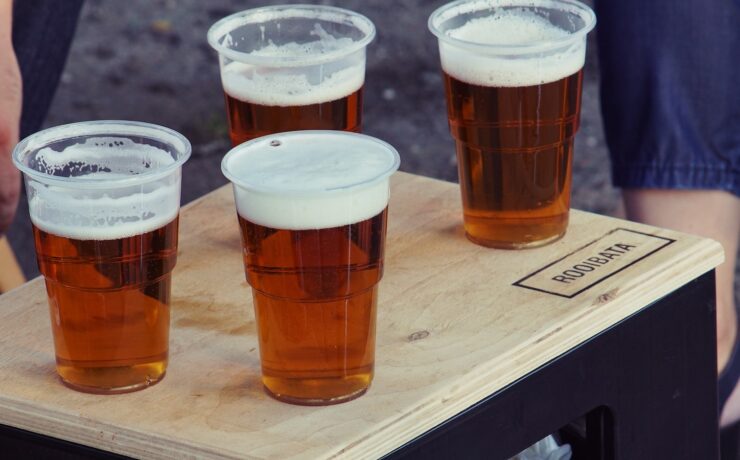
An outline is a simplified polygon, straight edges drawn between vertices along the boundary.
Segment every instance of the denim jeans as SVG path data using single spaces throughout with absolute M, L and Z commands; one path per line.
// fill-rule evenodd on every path
M 661 0 L 596 0 L 596 10 L 599 23 L 597 29 L 601 74 L 601 100 L 607 142 L 612 156 L 612 176 L 615 186 L 628 188 L 721 189 L 740 196 L 740 3 L 736 0 L 716 0 L 712 2 Z

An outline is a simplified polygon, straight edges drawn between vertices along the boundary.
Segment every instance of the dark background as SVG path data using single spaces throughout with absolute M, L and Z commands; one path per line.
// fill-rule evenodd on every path
M 206 33 L 211 24 L 228 14 L 252 7 L 286 2 L 275 1 L 197 0 L 86 0 L 66 68 L 45 126 L 86 120 L 107 119 L 132 119 L 161 124 L 182 132 L 193 142 L 193 155 L 184 169 L 183 204 L 188 202 L 227 182 L 220 172 L 220 159 L 229 148 L 225 114 L 216 53 L 206 44 Z M 448 132 L 443 88 L 436 41 L 427 28 L 426 21 L 431 12 L 447 1 L 403 0 L 338 0 L 319 2 L 351 9 L 366 15 L 377 25 L 377 37 L 369 47 L 364 99 L 363 132 L 388 141 L 398 149 L 402 158 L 401 170 L 451 181 L 457 180 L 453 143 Z M 605 148 L 598 101 L 598 71 L 593 32 L 590 37 L 583 93 L 582 125 L 576 141 L 572 207 L 604 214 L 613 214 L 618 211 L 619 193 L 610 186 L 608 156 Z M 8 233 L 21 264 L 29 277 L 37 275 L 27 205 L 22 201 L 16 221 Z

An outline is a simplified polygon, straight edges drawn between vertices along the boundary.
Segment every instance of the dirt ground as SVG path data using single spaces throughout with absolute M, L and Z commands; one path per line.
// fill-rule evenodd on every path
M 47 126 L 79 121 L 103 119 L 129 119 L 158 123 L 182 132 L 193 142 L 193 155 L 184 169 L 183 202 L 188 202 L 226 183 L 220 171 L 220 159 L 229 148 L 224 107 L 216 54 L 206 42 L 206 32 L 212 23 L 224 16 L 246 8 L 268 4 L 285 3 L 277 1 L 195 0 L 86 0 L 66 68 L 46 122 Z M 454 147 L 447 126 L 443 88 L 436 41 L 425 25 L 429 14 L 446 0 L 405 0 L 394 2 L 379 0 L 322 1 L 366 14 L 377 26 L 377 37 L 369 47 L 363 125 L 364 132 L 388 141 L 398 149 L 402 157 L 401 170 L 451 181 L 457 181 Z M 573 208 L 611 215 L 617 208 L 619 193 L 610 186 L 608 161 L 599 112 L 597 66 L 593 40 L 591 39 L 583 93 L 582 125 L 576 141 L 573 186 Z M 27 208 L 23 202 L 9 236 L 27 276 L 37 276 Z

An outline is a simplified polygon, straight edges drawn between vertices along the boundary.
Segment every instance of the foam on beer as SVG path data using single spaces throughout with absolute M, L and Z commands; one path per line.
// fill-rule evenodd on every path
M 269 106 L 286 106 L 307 105 L 328 102 L 342 98 L 360 89 L 364 82 L 365 67 L 364 48 L 334 61 L 316 63 L 323 56 L 351 46 L 355 42 L 349 38 L 335 38 L 317 24 L 311 35 L 319 36 L 319 40 L 301 44 L 295 42 L 277 45 L 271 42 L 260 49 L 244 55 L 274 59 L 274 65 L 259 65 L 236 61 L 230 62 L 222 67 L 222 83 L 225 92 L 236 99 Z M 291 58 L 291 66 L 280 66 L 280 60 L 287 57 Z
M 336 71 L 315 82 L 310 81 L 310 75 L 301 70 L 293 69 L 285 69 L 275 72 L 262 72 L 258 66 L 237 62 L 232 62 L 223 67 L 222 80 L 224 91 L 232 97 L 240 100 L 267 106 L 291 106 L 317 104 L 337 100 L 359 90 L 363 85 L 365 72 L 364 65 L 360 64 Z
M 515 87 L 537 85 L 556 81 L 575 73 L 583 67 L 585 58 L 585 38 L 581 37 L 555 50 L 529 51 L 518 54 L 489 52 L 467 47 L 464 43 L 453 44 L 443 40 L 439 42 L 442 69 L 449 75 L 457 79 L 474 85 L 502 87 Z M 472 19 L 457 28 L 448 30 L 445 34 L 454 39 L 480 45 L 534 45 L 544 42 L 561 39 L 570 35 L 567 31 L 555 26 L 548 20 L 532 12 L 522 9 L 498 10 L 491 15 Z
M 398 168 L 399 160 L 396 151 L 387 144 L 365 136 L 354 134 L 310 131 L 285 135 L 267 136 L 237 147 L 224 159 L 223 170 L 233 183 L 238 214 L 251 222 L 271 228 L 297 230 L 329 228 L 360 222 L 379 214 L 387 205 L 389 197 L 389 175 Z
M 83 240 L 103 240 L 123 238 L 145 233 L 161 227 L 172 221 L 178 215 L 180 192 L 180 172 L 174 172 L 166 177 L 153 180 L 143 180 L 135 185 L 121 187 L 116 185 L 115 180 L 127 178 L 170 165 L 176 161 L 169 152 L 154 146 L 136 143 L 129 139 L 121 137 L 90 137 L 82 143 L 69 145 L 60 152 L 47 147 L 40 149 L 33 157 L 34 169 L 50 176 L 74 177 L 82 187 L 41 181 L 27 177 L 31 221 L 40 229 L 59 236 Z M 111 181 L 108 187 L 85 188 L 84 183 L 100 181 Z

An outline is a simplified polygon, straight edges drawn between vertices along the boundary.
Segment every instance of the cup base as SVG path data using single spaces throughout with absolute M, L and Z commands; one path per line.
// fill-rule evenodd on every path
M 267 385 L 263 385 L 264 390 L 268 395 L 277 400 L 283 402 L 296 405 L 309 406 L 322 406 L 339 404 L 347 402 L 358 398 L 367 392 L 368 387 L 365 387 L 345 395 L 327 398 L 307 398 L 297 397 L 285 394 L 273 392 Z
M 103 367 L 84 367 L 61 363 L 57 363 L 57 369 L 61 382 L 67 387 L 80 392 L 96 394 L 119 394 L 139 391 L 154 385 L 162 380 L 166 373 L 167 360 L 129 366 Z
M 552 243 L 562 238 L 565 234 L 565 232 L 560 233 L 544 239 L 533 241 L 514 242 L 510 241 L 489 240 L 478 238 L 466 232 L 466 237 L 472 242 L 478 245 L 491 248 L 502 249 L 510 249 L 514 250 L 519 249 L 529 249 L 544 246 Z

